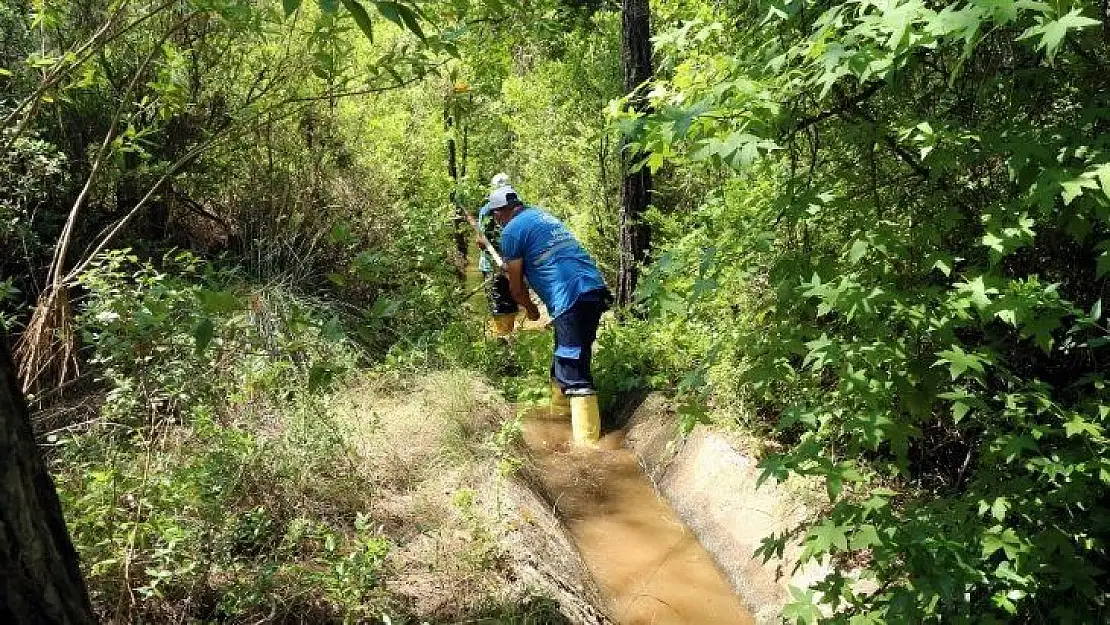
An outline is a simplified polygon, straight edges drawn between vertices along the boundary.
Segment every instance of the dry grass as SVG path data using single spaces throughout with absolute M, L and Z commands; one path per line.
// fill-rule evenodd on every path
M 34 392 L 42 388 L 60 387 L 78 374 L 75 353 L 76 341 L 68 287 L 49 287 L 40 297 L 29 322 L 16 345 L 14 355 L 19 367 L 23 393 Z
M 525 594 L 511 578 L 494 534 L 499 523 L 496 462 L 488 443 L 493 433 L 514 412 L 511 406 L 474 373 L 454 371 L 432 374 L 413 380 L 365 378 L 342 394 L 346 397 L 336 409 L 336 421 L 358 456 L 362 472 L 374 479 L 372 515 L 395 544 L 389 558 L 388 589 L 407 604 L 411 613 L 436 620 L 464 617 Z

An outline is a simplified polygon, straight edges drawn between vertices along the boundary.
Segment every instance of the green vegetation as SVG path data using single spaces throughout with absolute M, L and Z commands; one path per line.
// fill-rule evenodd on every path
M 481 294 L 467 301 L 455 204 L 475 210 L 493 173 L 505 170 L 525 199 L 564 217 L 612 279 L 618 264 L 621 133 L 653 172 L 652 254 L 633 309 L 603 325 L 594 369 L 607 413 L 632 391 L 655 388 L 678 398 L 677 436 L 707 422 L 760 436 L 765 479 L 807 476 L 825 484 L 828 502 L 811 521 L 762 545 L 768 557 L 800 541 L 804 559 L 833 563 L 829 577 L 795 595 L 783 616 L 798 623 L 975 622 L 1091 623 L 1107 621 L 1110 469 L 1107 292 L 1110 269 L 1110 17 L 1104 2 L 971 0 L 949 5 L 912 0 L 878 3 L 657 1 L 652 7 L 657 80 L 643 89 L 652 111 L 633 115 L 620 97 L 620 14 L 609 4 L 567 1 L 0 0 L 0 324 L 11 336 L 96 608 L 105 621 L 453 620 L 558 621 L 553 606 L 522 589 L 504 594 L 488 505 L 463 486 L 477 475 L 513 466 L 511 412 L 482 393 L 522 404 L 546 400 L 550 334 L 527 333 L 506 346 L 485 336 Z M 461 401 L 434 406 L 436 432 L 396 429 L 421 408 L 397 408 L 405 391 L 438 385 Z M 455 580 L 469 601 L 439 608 L 397 590 L 416 573 Z M 456 558 L 421 568 L 419 536 L 465 534 Z M 435 500 L 437 474 L 455 475 Z M 410 436 L 425 442 L 397 455 Z
M 787 540 L 804 540 L 803 558 L 831 557 L 837 569 L 813 589 L 798 593 L 787 615 L 802 622 L 1096 622 L 1106 620 L 1110 466 L 1106 429 L 1110 406 L 1106 384 L 1107 326 L 1104 314 L 1110 239 L 1110 119 L 1101 79 L 1110 66 L 1110 49 L 1093 3 L 963 3 L 941 6 L 913 0 L 886 4 L 743 3 L 725 14 L 675 12 L 676 27 L 658 38 L 666 74 L 653 91 L 656 115 L 636 121 L 652 167 L 672 168 L 675 183 L 702 191 L 682 197 L 683 210 L 660 215 L 657 228 L 669 234 L 643 294 L 654 317 L 675 322 L 678 336 L 699 336 L 714 401 L 732 407 L 743 423 L 781 442 L 783 451 L 763 458 L 765 476 L 810 475 L 824 478 L 830 503 L 819 519 L 763 544 L 765 554 L 780 553 Z M 814 604 L 823 604 L 837 615 L 824 617 Z

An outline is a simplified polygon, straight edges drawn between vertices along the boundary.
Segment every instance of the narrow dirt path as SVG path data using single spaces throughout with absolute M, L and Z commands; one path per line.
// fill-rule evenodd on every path
M 525 416 L 524 438 L 538 465 L 539 476 L 555 503 L 556 513 L 573 536 L 589 569 L 611 603 L 616 620 L 624 625 L 659 624 L 698 624 L 747 625 L 755 622 L 704 548 L 664 500 L 659 497 L 640 466 L 634 453 L 623 448 L 623 432 L 613 432 L 602 438 L 600 450 L 579 451 L 569 446 L 570 430 L 567 419 L 552 419 L 544 409 Z

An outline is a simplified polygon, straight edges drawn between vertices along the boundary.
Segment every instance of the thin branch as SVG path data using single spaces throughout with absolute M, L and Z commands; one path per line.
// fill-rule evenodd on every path
M 65 262 L 77 217 L 109 152 L 124 110 L 130 100 L 131 96 L 153 59 L 171 35 L 191 20 L 193 16 L 188 16 L 166 31 L 157 45 L 153 46 L 135 72 L 113 115 L 111 122 L 95 158 L 92 168 L 83 187 L 71 208 L 53 256 L 49 285 L 58 285 Z
M 179 191 L 171 185 L 169 189 L 169 193 L 180 201 L 191 211 L 203 217 L 219 224 L 227 233 L 231 233 L 232 227 L 229 221 L 210 210 L 199 202 Z
M 380 87 L 375 87 L 351 91 L 326 93 L 321 95 L 292 98 L 285 100 L 285 103 L 291 103 L 312 102 L 337 98 L 380 93 L 397 89 L 409 86 L 423 80 L 424 76 L 415 76 L 405 80 L 388 86 Z
M 878 80 L 862 91 L 840 102 L 832 108 L 815 115 L 801 119 L 790 129 L 784 132 L 782 136 L 789 136 L 834 116 L 846 113 L 855 108 L 876 94 L 882 88 L 885 83 Z

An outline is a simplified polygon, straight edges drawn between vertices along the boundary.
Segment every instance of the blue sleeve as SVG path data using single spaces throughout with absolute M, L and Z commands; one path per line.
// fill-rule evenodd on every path
M 511 222 L 502 231 L 500 241 L 500 249 L 502 257 L 505 261 L 523 259 L 523 246 L 520 236 L 521 232 L 521 228 L 514 228 Z

